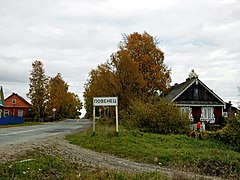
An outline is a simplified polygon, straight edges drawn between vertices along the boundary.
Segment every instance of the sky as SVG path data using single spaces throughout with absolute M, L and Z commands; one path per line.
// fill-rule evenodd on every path
M 3 88 L 5 98 L 14 92 L 25 98 L 29 88 L 29 80 L 32 64 L 36 60 L 42 61 L 47 76 L 54 76 L 60 73 L 69 86 L 69 91 L 78 94 L 82 102 L 83 100 L 84 85 L 87 81 L 89 72 L 108 60 L 111 54 L 118 50 L 118 44 L 122 39 L 122 34 L 141 33 L 146 32 L 160 40 L 158 46 L 165 54 L 165 63 L 171 70 L 172 84 L 184 82 L 193 68 L 198 75 L 200 80 L 204 83 L 226 102 L 230 101 L 235 105 L 240 99 L 237 88 L 240 84 L 240 14 L 240 1 L 236 0 L 153 0 L 144 1 L 140 0 L 20 0 L 0 0 L 0 84 Z

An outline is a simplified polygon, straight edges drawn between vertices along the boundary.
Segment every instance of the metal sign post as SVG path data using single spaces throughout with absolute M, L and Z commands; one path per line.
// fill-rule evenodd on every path
M 118 135 L 118 106 L 115 106 L 116 114 L 116 132 Z
M 95 107 L 98 106 L 115 106 L 116 116 L 116 132 L 118 135 L 118 97 L 93 97 L 93 135 L 95 135 L 95 118 L 96 120 L 95 113 Z

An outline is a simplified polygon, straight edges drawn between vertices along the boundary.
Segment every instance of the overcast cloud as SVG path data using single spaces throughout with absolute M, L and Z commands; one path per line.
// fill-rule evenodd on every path
M 123 33 L 129 34 L 135 32 L 143 33 L 145 31 L 160 40 L 159 48 L 165 53 L 165 62 L 172 71 L 173 84 L 185 81 L 191 69 L 195 69 L 201 80 L 225 101 L 237 102 L 240 98 L 237 94 L 237 87 L 240 83 L 239 77 L 240 61 L 240 2 L 236 0 L 163 0 L 150 0 L 146 1 L 136 0 L 20 0 L 0 0 L 0 84 L 4 89 L 5 98 L 14 91 L 25 98 L 28 91 L 29 76 L 31 69 L 31 63 L 36 60 L 42 60 L 47 75 L 54 76 L 58 73 L 62 74 L 63 78 L 70 86 L 70 91 L 78 94 L 81 99 L 89 72 L 108 59 L 112 53 L 117 51 L 117 44 L 122 38 Z

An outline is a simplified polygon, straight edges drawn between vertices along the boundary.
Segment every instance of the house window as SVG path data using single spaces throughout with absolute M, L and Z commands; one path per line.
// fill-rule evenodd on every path
M 19 117 L 23 117 L 23 110 L 18 110 L 18 115 Z
M 9 110 L 4 110 L 4 117 L 9 116 Z
M 228 112 L 223 112 L 223 117 L 227 118 L 228 116 Z
M 16 99 L 12 99 L 12 104 L 16 104 Z
M 192 108 L 188 107 L 181 107 L 181 115 L 186 114 L 188 115 L 190 121 L 193 121 L 192 110 Z
M 202 121 L 211 122 L 209 123 L 214 123 L 215 121 L 214 112 L 214 108 L 212 107 L 203 107 L 202 110 L 202 112 L 200 120 Z
M 195 88 L 194 91 L 193 96 L 194 100 L 198 100 L 199 98 L 199 93 L 197 88 Z

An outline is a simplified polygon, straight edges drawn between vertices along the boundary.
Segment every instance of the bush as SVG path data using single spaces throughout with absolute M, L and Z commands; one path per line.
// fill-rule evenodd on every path
M 227 123 L 225 127 L 221 129 L 216 131 L 217 132 L 209 132 L 207 136 L 214 139 L 224 142 L 226 144 L 233 145 L 237 151 L 240 151 L 240 118 L 238 117 L 234 117 L 227 120 Z
M 136 128 L 144 132 L 158 133 L 163 134 L 183 134 L 188 132 L 189 130 L 189 121 L 187 117 L 188 116 L 183 115 L 183 117 L 180 113 L 180 109 L 172 103 L 162 98 L 156 98 L 148 102 L 136 101 L 132 102 L 129 109 L 127 113 L 125 112 L 120 114 L 121 117 L 124 121 L 125 125 L 129 128 Z

